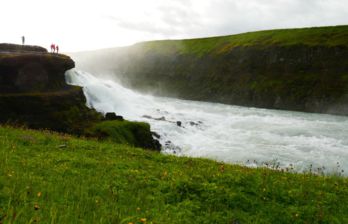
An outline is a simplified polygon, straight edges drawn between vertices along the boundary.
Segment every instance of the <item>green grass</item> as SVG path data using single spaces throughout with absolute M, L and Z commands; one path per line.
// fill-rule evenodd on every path
M 165 55 L 175 53 L 188 54 L 200 56 L 208 54 L 215 54 L 226 53 L 236 47 L 257 46 L 255 47 L 284 46 L 302 45 L 311 46 L 348 46 L 348 26 L 334 26 L 330 27 L 315 27 L 311 28 L 289 29 L 272 30 L 253 32 L 227 36 L 194 39 L 178 40 L 172 40 L 152 41 L 140 43 L 134 46 L 146 52 L 156 52 Z
M 153 141 L 152 136 L 150 129 L 150 124 L 143 122 L 138 122 L 123 120 L 124 121 L 115 120 L 113 121 L 106 121 L 97 123 L 86 131 L 86 135 L 91 137 L 95 137 L 99 139 L 113 141 L 111 142 L 122 144 L 127 144 L 131 146 L 146 148 L 151 148 L 151 146 Z
M 209 160 L 167 156 L 162 154 L 112 143 L 80 139 L 52 133 L 17 129 L 0 126 L 0 223 L 177 223 L 348 223 L 348 179 L 336 176 L 316 176 L 312 174 L 301 174 L 285 173 L 268 169 L 252 169 L 240 166 L 223 164 Z

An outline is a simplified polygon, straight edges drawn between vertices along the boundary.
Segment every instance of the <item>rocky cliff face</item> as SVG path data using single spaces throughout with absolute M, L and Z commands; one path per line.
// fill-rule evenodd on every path
M 225 54 L 199 57 L 192 55 L 185 55 L 175 54 L 166 57 L 150 53 L 142 56 L 136 55 L 130 56 L 131 63 L 120 64 L 117 69 L 123 81 L 130 84 L 134 88 L 154 92 L 160 95 L 172 96 L 189 99 L 217 102 L 239 105 L 276 109 L 296 110 L 310 112 L 331 113 L 348 115 L 348 47 L 333 47 L 317 46 L 311 47 L 298 45 L 300 46 L 260 48 L 256 47 L 238 47 Z
M 160 95 L 238 105 L 255 107 L 348 115 L 348 26 L 305 29 L 267 31 L 222 37 L 192 40 L 147 42 L 124 48 L 95 52 L 99 56 L 87 58 L 80 55 L 74 56 L 82 68 L 97 73 L 113 73 L 125 84 L 142 91 L 146 91 Z M 89 62 L 93 67 L 88 66 L 84 62 Z M 97 67 L 100 63 L 103 67 Z
M 90 122 L 100 120 L 101 115 L 90 109 L 85 106 L 85 99 L 81 88 L 67 85 L 65 81 L 65 71 L 74 67 L 76 63 L 69 57 L 64 55 L 47 53 L 46 49 L 36 46 L 26 46 L 6 44 L 0 44 L 0 123 L 6 123 L 24 125 L 30 128 L 46 129 L 77 134 L 82 134 L 84 129 L 90 125 Z
M 65 72 L 70 69 L 74 68 L 75 64 L 70 57 L 60 54 L 47 53 L 46 49 L 36 46 L 28 46 L 5 44 L 0 44 L 0 124 L 7 124 L 24 126 L 36 129 L 48 129 L 56 131 L 78 135 L 83 135 L 96 138 L 100 138 L 100 132 L 94 133 L 91 131 L 103 125 L 102 121 L 111 119 L 105 118 L 94 110 L 87 107 L 85 98 L 81 87 L 67 85 L 65 79 Z M 108 123 L 107 129 L 122 129 L 121 133 L 128 131 L 126 137 L 132 137 L 121 142 L 116 140 L 125 137 L 106 132 L 102 132 L 105 139 L 111 139 L 119 143 L 127 144 L 159 151 L 161 147 L 158 141 L 152 138 L 150 127 L 145 124 L 139 124 L 135 122 L 121 121 Z
M 43 53 L 35 53 L 37 52 L 27 53 L 12 52 L 8 53 L 4 53 L 0 54 L 0 93 L 15 93 L 24 92 L 47 91 L 61 90 L 68 87 L 65 83 L 64 75 L 65 71 L 74 67 L 74 62 L 69 57 L 62 55 Z

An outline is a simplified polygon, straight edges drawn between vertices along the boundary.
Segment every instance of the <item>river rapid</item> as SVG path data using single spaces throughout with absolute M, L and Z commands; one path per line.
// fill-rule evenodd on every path
M 124 87 L 114 81 L 95 77 L 91 74 L 76 70 L 71 70 L 66 73 L 66 79 L 69 84 L 82 86 L 86 97 L 88 106 L 94 108 L 101 113 L 114 112 L 129 120 L 149 122 L 152 130 L 161 136 L 159 140 L 163 146 L 162 152 L 184 156 L 208 158 L 229 163 L 236 163 L 251 166 L 261 166 L 268 164 L 281 168 L 292 168 L 299 172 L 313 170 L 328 173 L 333 173 L 347 175 L 348 171 L 348 117 L 319 114 L 252 108 L 227 105 L 215 103 L 201 102 L 145 95 Z

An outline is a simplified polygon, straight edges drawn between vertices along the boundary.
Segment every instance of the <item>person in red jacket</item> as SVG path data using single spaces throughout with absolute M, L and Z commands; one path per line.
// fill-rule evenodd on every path
M 51 53 L 54 53 L 55 52 L 55 48 L 56 48 L 54 44 L 52 42 L 51 47 Z

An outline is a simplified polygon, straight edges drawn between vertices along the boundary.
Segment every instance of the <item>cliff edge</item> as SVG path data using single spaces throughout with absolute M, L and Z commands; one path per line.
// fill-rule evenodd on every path
M 75 67 L 74 61 L 69 57 L 65 55 L 48 53 L 46 49 L 36 46 L 28 46 L 4 44 L 0 44 L 0 93 L 11 93 L 48 92 L 57 91 L 69 88 L 69 87 L 65 82 L 64 72 Z
M 85 99 L 81 88 L 67 85 L 65 81 L 65 71 L 75 67 L 74 61 L 69 57 L 65 55 L 48 53 L 46 49 L 38 46 L 31 46 L 8 44 L 0 44 L 0 123 L 6 123 L 19 125 L 23 125 L 30 128 L 41 129 L 48 129 L 63 132 L 77 134 L 82 134 L 85 128 L 91 125 L 90 122 L 100 120 L 101 115 L 85 106 Z
M 82 135 L 102 139 L 108 139 L 115 142 L 151 149 L 159 151 L 161 147 L 158 141 L 152 138 L 152 136 L 149 125 L 141 122 L 130 122 L 121 120 L 117 121 L 109 121 L 100 114 L 86 106 L 86 101 L 81 87 L 73 86 L 66 84 L 65 75 L 66 71 L 75 67 L 74 61 L 69 57 L 62 54 L 48 53 L 46 49 L 38 46 L 28 46 L 8 44 L 0 44 L 0 124 L 7 124 L 24 126 L 35 129 L 47 129 L 77 135 Z

